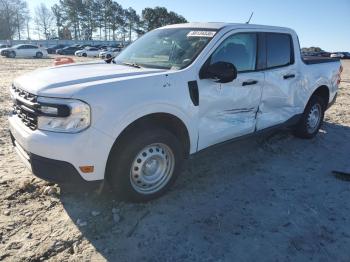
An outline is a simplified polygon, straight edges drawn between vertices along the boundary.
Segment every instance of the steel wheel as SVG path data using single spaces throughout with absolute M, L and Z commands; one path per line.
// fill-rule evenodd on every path
M 164 144 L 161 143 L 157 144 L 152 144 L 145 147 L 137 154 L 132 163 L 130 171 L 130 180 L 131 184 L 135 191 L 141 194 L 151 194 L 155 193 L 159 191 L 166 186 L 168 182 L 171 178 L 173 174 L 175 163 L 175 159 L 174 154 L 170 148 Z
M 314 132 L 318 127 L 321 121 L 322 113 L 322 109 L 320 104 L 314 104 L 310 111 L 308 115 L 307 122 L 307 130 L 310 134 Z

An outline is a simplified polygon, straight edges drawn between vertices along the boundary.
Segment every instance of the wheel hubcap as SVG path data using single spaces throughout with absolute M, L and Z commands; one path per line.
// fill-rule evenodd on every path
M 317 104 L 315 104 L 311 109 L 308 116 L 307 123 L 307 128 L 309 133 L 313 133 L 318 127 L 320 123 L 321 119 L 321 111 L 322 113 L 321 105 Z
M 152 144 L 142 149 L 136 156 L 132 164 L 130 171 L 130 178 L 131 184 L 136 191 L 143 194 L 151 194 L 156 192 L 162 189 L 169 181 L 173 173 L 175 162 L 174 155 L 172 151 L 167 145 L 163 144 Z

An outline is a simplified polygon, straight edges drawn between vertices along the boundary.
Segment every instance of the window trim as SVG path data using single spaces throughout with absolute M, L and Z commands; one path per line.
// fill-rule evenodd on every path
M 271 70 L 285 67 L 296 64 L 295 63 L 295 58 L 294 47 L 293 38 L 291 34 L 290 33 L 270 32 L 264 32 L 264 43 L 266 58 L 265 65 L 265 69 L 261 70 L 263 71 L 267 70 Z M 271 67 L 268 67 L 267 64 L 268 57 L 267 48 L 267 40 L 268 34 L 272 34 L 287 35 L 289 38 L 291 51 L 290 54 L 290 61 L 288 64 Z

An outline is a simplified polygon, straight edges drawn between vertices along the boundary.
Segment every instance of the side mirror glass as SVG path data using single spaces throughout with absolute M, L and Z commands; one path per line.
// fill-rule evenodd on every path
M 203 79 L 214 79 L 218 81 L 216 82 L 223 83 L 227 83 L 231 82 L 237 78 L 237 70 L 235 66 L 231 63 L 225 62 L 217 62 L 213 64 L 203 68 L 200 73 L 200 78 Z

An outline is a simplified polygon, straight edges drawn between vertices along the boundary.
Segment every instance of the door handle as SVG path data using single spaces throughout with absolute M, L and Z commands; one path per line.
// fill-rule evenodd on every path
M 287 74 L 289 75 L 284 75 L 283 77 L 286 81 L 286 79 L 295 78 L 295 74 Z
M 250 81 L 247 81 L 242 83 L 242 86 L 254 85 L 258 83 L 258 81 L 254 80 Z

